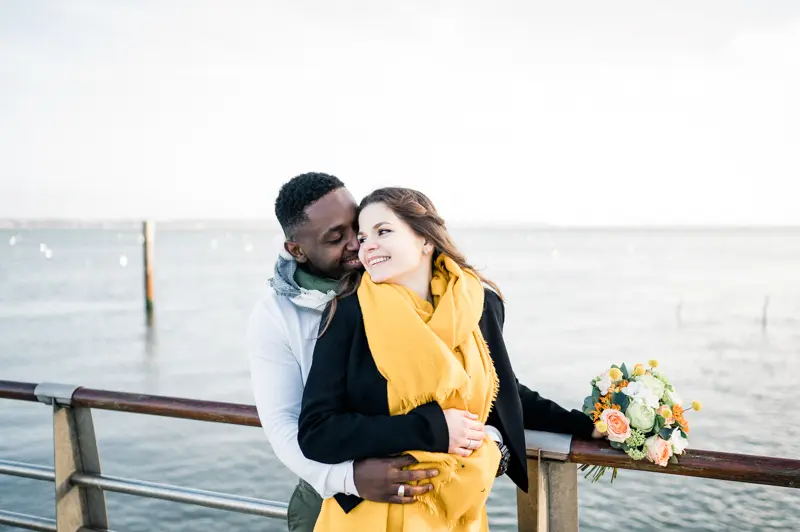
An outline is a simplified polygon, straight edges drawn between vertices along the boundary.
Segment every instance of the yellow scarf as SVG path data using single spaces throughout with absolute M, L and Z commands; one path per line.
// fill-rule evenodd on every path
M 467 410 L 478 415 L 481 422 L 485 424 L 498 390 L 498 379 L 487 347 L 479 328 L 484 302 L 484 288 L 474 272 L 463 270 L 449 258 L 441 256 L 435 262 L 431 285 L 434 306 L 423 300 L 410 290 L 399 285 L 374 283 L 368 274 L 364 275 L 357 293 L 362 311 L 368 343 L 377 367 L 386 380 L 390 415 L 402 415 L 423 404 L 436 400 L 443 409 L 454 408 Z M 488 530 L 485 506 L 500 460 L 499 449 L 486 437 L 483 446 L 466 458 L 450 454 L 415 451 L 408 452 L 420 462 L 411 468 L 437 468 L 440 473 L 433 479 L 434 489 L 409 505 L 397 505 L 364 501 L 348 514 L 344 513 L 334 499 L 326 499 L 314 532 L 365 531 L 411 532 L 434 531 L 475 532 Z

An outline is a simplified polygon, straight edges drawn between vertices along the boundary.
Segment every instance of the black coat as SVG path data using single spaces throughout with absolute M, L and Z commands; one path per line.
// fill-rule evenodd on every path
M 432 402 L 421 406 L 404 415 L 390 416 L 386 381 L 377 369 L 367 342 L 361 309 L 357 297 L 353 295 L 339 300 L 330 328 L 317 340 L 312 366 L 305 386 L 299 423 L 298 441 L 302 451 L 308 459 L 331 464 L 371 457 L 384 457 L 414 450 L 447 453 L 449 436 L 444 414 L 438 403 Z M 589 417 L 577 410 L 568 411 L 519 383 L 513 371 L 503 338 L 504 304 L 496 293 L 486 288 L 483 314 L 480 321 L 480 328 L 489 348 L 499 380 L 499 393 L 486 423 L 498 429 L 510 451 L 511 459 L 506 473 L 519 488 L 527 492 L 528 486 L 526 451 L 524 430 L 529 429 L 571 434 L 580 438 L 590 438 L 593 424 Z M 363 500 L 356 496 L 339 494 L 335 497 L 346 512 Z

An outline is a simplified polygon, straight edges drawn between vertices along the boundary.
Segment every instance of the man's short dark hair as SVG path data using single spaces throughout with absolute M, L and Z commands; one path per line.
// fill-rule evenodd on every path
M 308 220 L 305 210 L 312 204 L 330 192 L 345 186 L 343 182 L 334 176 L 325 173 L 309 172 L 294 177 L 282 186 L 275 202 L 275 214 L 286 236 L 291 237 L 296 229 Z

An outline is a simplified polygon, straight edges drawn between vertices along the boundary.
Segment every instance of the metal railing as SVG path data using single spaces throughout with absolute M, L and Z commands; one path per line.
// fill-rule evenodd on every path
M 56 490 L 56 520 L 0 510 L 0 524 L 32 530 L 63 531 L 104 531 L 109 527 L 104 494 L 109 491 L 274 518 L 286 519 L 287 503 L 102 475 L 90 410 L 99 409 L 257 427 L 261 425 L 254 406 L 239 404 L 99 390 L 61 384 L 0 381 L 0 399 L 40 402 L 53 406 L 55 468 L 0 460 L 0 474 L 54 482 Z M 569 436 L 526 430 L 529 486 L 528 494 L 518 490 L 517 504 L 519 531 L 578 531 L 577 464 L 597 465 L 652 472 L 796 488 L 800 487 L 800 460 L 700 450 L 688 450 L 681 458 L 680 463 L 663 468 L 645 461 L 635 461 L 601 441 L 572 440 Z
M 276 518 L 286 518 L 286 504 L 230 494 L 175 486 L 113 476 L 99 475 L 74 474 L 69 481 L 76 486 L 97 488 L 109 491 L 195 505 L 224 510 Z M 5 475 L 44 481 L 55 482 L 54 468 L 33 464 L 0 460 L 0 475 Z
M 52 383 L 35 384 L 0 380 L 0 398 L 24 401 L 36 401 L 51 405 L 53 409 L 55 467 L 0 460 L 0 474 L 56 483 L 56 520 L 0 510 L 0 524 L 32 530 L 108 530 L 108 520 L 104 493 L 109 491 L 279 519 L 287 519 L 287 503 L 224 493 L 104 475 L 100 472 L 98 451 L 91 414 L 92 408 L 251 426 L 260 426 L 255 409 L 246 405 L 198 401 L 187 399 L 104 391 Z

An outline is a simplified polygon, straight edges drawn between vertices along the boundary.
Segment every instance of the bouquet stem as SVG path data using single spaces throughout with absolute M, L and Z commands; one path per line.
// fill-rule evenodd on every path
M 579 469 L 582 471 L 586 471 L 588 468 L 588 472 L 583 477 L 589 479 L 592 483 L 596 482 L 605 474 L 609 467 L 605 466 L 599 466 L 595 465 L 583 464 Z M 616 477 L 618 472 L 617 468 L 611 468 L 612 470 L 610 483 L 613 483 Z

